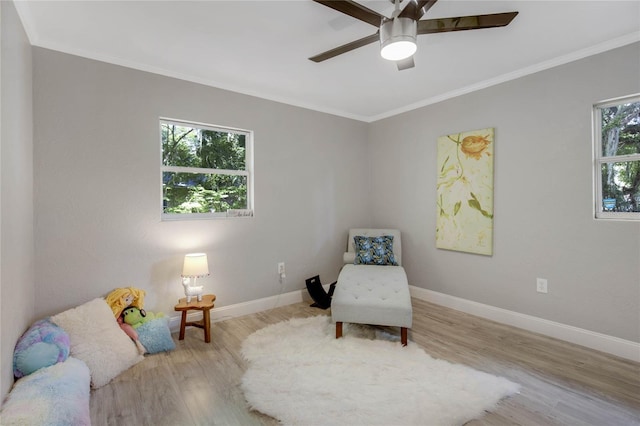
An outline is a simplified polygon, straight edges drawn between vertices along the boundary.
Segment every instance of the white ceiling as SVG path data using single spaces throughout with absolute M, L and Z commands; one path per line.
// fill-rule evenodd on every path
M 372 44 L 321 63 L 309 62 L 308 57 L 376 32 L 376 28 L 309 0 L 271 1 L 48 1 L 16 1 L 17 9 L 33 45 L 192 81 L 369 122 L 640 40 L 640 1 L 529 1 L 519 0 L 483 1 L 439 0 L 423 19 L 514 11 L 520 12 L 508 27 L 419 36 L 414 68 L 398 72 L 395 63 L 380 58 L 378 44 Z M 366 6 L 390 17 L 393 7 L 390 1 L 360 1 Z

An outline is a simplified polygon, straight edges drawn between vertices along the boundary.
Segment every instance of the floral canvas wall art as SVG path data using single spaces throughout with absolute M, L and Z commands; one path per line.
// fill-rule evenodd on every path
M 437 214 L 436 243 L 437 248 L 487 255 L 493 255 L 493 174 L 494 128 L 488 128 L 443 136 L 439 137 L 437 143 Z

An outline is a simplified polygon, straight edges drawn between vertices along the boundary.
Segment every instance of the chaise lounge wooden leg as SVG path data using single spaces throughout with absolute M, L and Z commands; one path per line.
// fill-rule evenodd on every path
M 407 333 L 408 329 L 405 327 L 401 327 L 401 340 L 402 346 L 407 346 Z
M 336 322 L 336 339 L 342 337 L 342 329 L 343 323 L 341 322 Z

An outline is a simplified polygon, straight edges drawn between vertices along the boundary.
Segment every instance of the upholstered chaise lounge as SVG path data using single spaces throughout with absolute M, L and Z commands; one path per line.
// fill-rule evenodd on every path
M 347 250 L 343 257 L 345 264 L 339 275 L 331 306 L 332 318 L 336 325 L 336 338 L 342 337 L 343 322 L 352 323 L 401 327 L 401 344 L 407 346 L 407 330 L 412 326 L 412 306 L 406 273 L 401 265 L 401 235 L 399 230 L 389 229 L 350 229 Z M 378 239 L 374 237 L 388 236 L 393 238 Z M 359 243 L 356 248 L 356 238 Z M 388 253 L 390 247 L 393 253 Z

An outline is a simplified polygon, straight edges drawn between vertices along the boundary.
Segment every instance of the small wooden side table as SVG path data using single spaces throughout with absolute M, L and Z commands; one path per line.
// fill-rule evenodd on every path
M 196 298 L 192 298 L 190 303 L 186 303 L 186 297 L 179 299 L 179 303 L 174 308 L 175 311 L 182 311 L 179 337 L 179 341 L 184 339 L 186 325 L 187 326 L 193 326 L 204 329 L 204 338 L 206 343 L 210 343 L 211 338 L 210 333 L 210 310 L 214 307 L 215 295 L 210 294 L 208 295 L 203 295 L 202 300 L 198 302 Z M 203 320 L 187 322 L 187 315 L 189 310 L 195 310 L 202 311 L 203 315 Z

